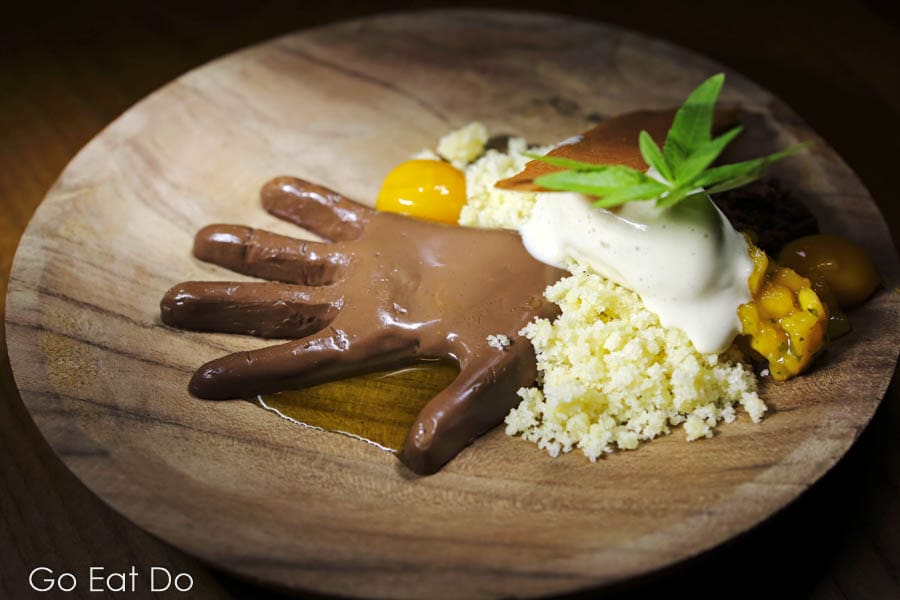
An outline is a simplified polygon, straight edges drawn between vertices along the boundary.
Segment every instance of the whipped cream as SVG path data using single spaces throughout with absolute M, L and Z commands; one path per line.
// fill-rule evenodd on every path
M 741 329 L 736 308 L 752 299 L 747 281 L 753 269 L 745 238 L 735 230 L 706 194 L 697 194 L 668 209 L 658 209 L 653 201 L 630 202 L 612 209 L 593 208 L 591 199 L 581 194 L 564 192 L 537 193 L 537 200 L 529 219 L 519 230 L 525 247 L 534 258 L 562 269 L 571 258 L 588 266 L 600 274 L 638 294 L 647 308 L 658 316 L 662 325 L 682 329 L 700 353 L 724 352 Z

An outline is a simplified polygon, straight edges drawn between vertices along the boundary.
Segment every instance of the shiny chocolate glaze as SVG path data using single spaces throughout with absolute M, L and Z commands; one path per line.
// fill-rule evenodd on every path
M 370 209 L 318 185 L 288 176 L 266 183 L 261 194 L 266 210 L 328 239 L 331 243 L 310 242 L 240 226 L 211 224 L 195 236 L 194 256 L 238 272 L 279 282 L 186 282 L 169 289 L 161 303 L 162 322 L 181 328 L 300 339 L 252 351 L 232 354 L 202 365 L 188 386 L 193 395 L 209 399 L 245 398 L 405 365 L 420 359 L 445 359 L 459 364 L 460 376 L 423 408 L 409 432 L 399 457 L 414 473 L 434 473 L 475 438 L 498 424 L 517 402 L 516 390 L 534 383 L 536 370 L 533 348 L 517 331 L 534 318 L 555 316 L 557 308 L 543 298 L 543 290 L 565 273 L 532 259 L 514 231 L 481 230 L 436 224 Z M 502 350 L 488 345 L 487 336 L 504 333 L 512 342 Z

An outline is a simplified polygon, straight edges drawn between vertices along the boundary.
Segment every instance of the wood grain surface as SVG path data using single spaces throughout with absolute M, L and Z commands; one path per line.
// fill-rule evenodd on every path
M 799 385 L 773 392 L 771 403 L 779 410 L 760 427 L 740 422 L 700 447 L 669 438 L 590 467 L 577 456 L 554 462 L 494 432 L 434 479 L 407 479 L 389 456 L 324 433 L 304 436 L 246 405 L 199 405 L 182 391 L 187 374 L 201 360 L 253 342 L 227 337 L 160 331 L 154 313 L 159 294 L 174 280 L 221 274 L 187 258 L 192 231 L 211 220 L 272 226 L 257 207 L 254 190 L 275 171 L 306 175 L 362 198 L 372 198 L 381 171 L 452 126 L 471 120 L 473 102 L 488 125 L 548 140 L 581 127 L 589 113 L 609 114 L 633 106 L 674 104 L 711 64 L 655 42 L 588 24 L 524 16 L 455 15 L 417 20 L 387 19 L 296 35 L 225 59 L 174 82 L 124 116 L 79 155 L 51 192 L 25 237 L 11 284 L 8 337 L 23 396 L 52 445 L 74 471 L 110 504 L 162 538 L 231 570 L 305 589 L 383 596 L 536 594 L 594 586 L 677 561 L 742 531 L 797 495 L 840 456 L 871 415 L 896 359 L 897 294 L 885 293 L 854 318 L 859 340 L 835 347 L 825 367 Z M 789 173 L 817 202 L 815 208 L 828 228 L 847 230 L 878 256 L 891 292 L 896 285 L 896 261 L 885 229 L 856 179 L 822 143 L 815 157 Z M 786 140 L 815 135 L 771 96 L 732 74 L 733 97 L 775 115 Z M 610 56 L 617 73 L 583 86 L 587 57 Z M 490 32 L 495 51 L 471 53 L 466 36 L 484 40 Z M 528 77 L 535 64 L 549 72 L 544 85 Z M 331 156 L 356 166 L 351 177 Z M 653 82 L 668 75 L 671 86 L 661 91 Z M 584 105 L 559 102 L 587 95 Z M 402 35 L 413 29 L 424 37 L 410 40 Z

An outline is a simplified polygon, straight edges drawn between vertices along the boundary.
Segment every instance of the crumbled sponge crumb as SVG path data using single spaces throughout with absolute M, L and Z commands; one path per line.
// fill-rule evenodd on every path
M 508 144 L 508 152 L 504 153 L 491 149 L 465 169 L 467 196 L 467 203 L 461 210 L 459 221 L 460 225 L 473 227 L 517 229 L 526 222 L 536 201 L 536 194 L 518 192 L 496 188 L 494 184 L 500 180 L 518 174 L 530 159 L 523 154 L 527 148 L 525 141 L 519 138 L 512 138 Z M 547 149 L 541 148 L 532 148 L 534 152 L 541 153 Z
M 487 336 L 487 341 L 489 346 L 498 350 L 503 350 L 510 345 L 511 342 L 507 335 L 501 334 L 493 334 Z
M 440 139 L 437 148 L 437 154 L 457 167 L 461 169 L 478 157 L 483 154 L 488 138 L 488 132 L 485 126 L 478 122 L 473 122 L 447 134 Z
M 543 373 L 543 388 L 521 388 L 521 403 L 506 417 L 506 432 L 533 442 L 554 456 L 578 448 L 592 461 L 617 449 L 634 449 L 642 442 L 670 432 L 670 427 L 682 424 L 688 441 L 712 436 L 718 422 L 735 420 L 734 404 L 740 404 L 756 422 L 767 409 L 756 393 L 756 380 L 748 366 L 714 355 L 699 354 L 683 331 L 661 327 L 658 318 L 645 308 L 636 294 L 573 262 L 570 275 L 547 289 L 546 297 L 560 306 L 562 313 L 555 321 L 537 319 L 521 330 L 535 347 L 539 372 Z

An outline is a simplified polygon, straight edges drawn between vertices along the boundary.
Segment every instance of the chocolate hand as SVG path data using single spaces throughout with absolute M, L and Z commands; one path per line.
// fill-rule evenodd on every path
M 516 402 L 516 389 L 533 383 L 536 373 L 533 348 L 517 331 L 536 316 L 553 316 L 556 307 L 543 298 L 543 290 L 563 273 L 537 262 L 526 252 L 516 232 L 480 230 L 434 224 L 367 208 L 323 187 L 294 178 L 282 177 L 269 182 L 262 190 L 263 205 L 270 213 L 319 234 L 333 243 L 308 242 L 245 227 L 215 224 L 202 229 L 195 238 L 194 253 L 197 257 L 241 273 L 279 282 L 227 283 L 186 282 L 170 289 L 160 304 L 164 323 L 190 329 L 300 339 L 253 351 L 232 354 L 203 365 L 192 378 L 189 391 L 202 398 L 227 399 L 291 389 L 434 358 L 456 361 L 460 368 L 459 377 L 422 409 L 409 433 L 399 458 L 415 473 L 433 473 L 479 435 L 497 424 Z M 506 335 L 511 343 L 502 350 L 491 346 L 486 338 L 494 333 Z

